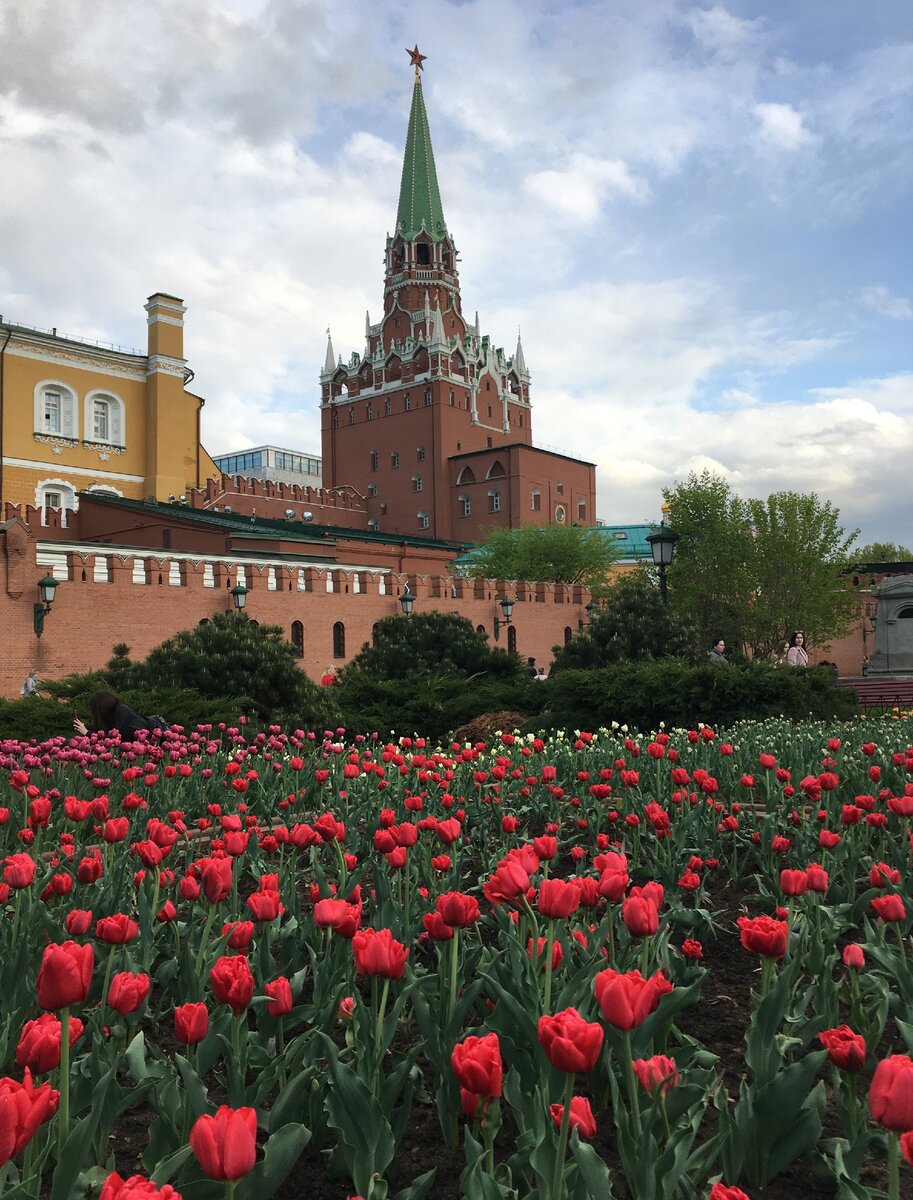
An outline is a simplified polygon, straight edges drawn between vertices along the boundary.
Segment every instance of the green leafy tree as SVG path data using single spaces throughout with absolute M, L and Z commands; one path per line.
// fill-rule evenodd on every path
M 854 564 L 896 563 L 913 561 L 913 552 L 900 544 L 891 542 L 873 542 L 858 548 L 854 548 L 852 552 L 852 560 Z
M 491 647 L 484 633 L 479 633 L 468 619 L 457 615 L 432 611 L 405 616 L 385 617 L 374 626 L 373 643 L 364 645 L 361 650 L 342 670 L 338 678 L 340 685 L 353 674 L 364 674 L 377 679 L 396 680 L 421 672 L 438 676 L 448 673 L 470 676 L 512 677 L 523 673 L 524 667 L 519 656 Z
M 792 492 L 774 493 L 765 500 L 744 500 L 735 495 L 722 477 L 707 471 L 664 491 L 672 525 L 679 537 L 668 575 L 670 598 L 676 610 L 693 621 L 702 642 L 708 646 L 715 636 L 724 636 L 730 644 L 739 643 L 754 657 L 768 657 L 778 649 L 791 629 L 802 627 L 810 643 L 822 645 L 849 632 L 857 615 L 857 601 L 839 572 L 848 565 L 855 536 L 841 527 L 839 509 L 815 495 Z
M 495 527 L 487 532 L 485 538 L 476 548 L 467 570 L 472 578 L 530 580 L 569 585 L 579 584 L 592 590 L 604 589 L 610 569 L 618 554 L 615 544 L 597 527 L 550 525 L 545 526 L 526 525 L 511 529 Z
M 152 651 L 143 663 L 137 665 L 134 677 L 148 687 L 194 688 L 201 696 L 208 698 L 234 697 L 244 701 L 250 713 L 260 720 L 311 726 L 325 725 L 333 707 L 329 689 L 320 689 L 298 666 L 293 647 L 286 640 L 282 627 L 256 624 L 240 612 L 216 613 L 207 623 L 180 632 Z M 134 682 L 127 674 L 126 683 Z
M 482 713 L 505 711 L 533 713 L 542 706 L 541 686 L 532 681 L 519 655 L 492 648 L 484 634 L 479 633 L 468 619 L 453 614 L 432 612 L 384 618 L 375 626 L 373 644 L 368 644 L 343 668 L 333 689 L 347 729 L 362 732 L 420 733 L 437 739 Z
M 593 669 L 615 663 L 636 662 L 673 657 L 690 659 L 694 657 L 696 644 L 694 628 L 668 605 L 663 603 L 659 589 L 643 570 L 635 570 L 614 577 L 607 595 L 599 605 L 588 626 L 563 646 L 554 647 L 555 658 L 551 674 L 569 669 Z

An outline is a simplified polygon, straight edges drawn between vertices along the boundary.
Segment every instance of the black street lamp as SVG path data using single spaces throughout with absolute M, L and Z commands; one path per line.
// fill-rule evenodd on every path
M 586 621 L 582 618 L 578 619 L 578 631 L 581 632 L 591 623 L 594 615 L 598 608 L 598 606 L 595 601 L 591 600 L 585 607 L 585 611 L 588 619 Z
M 500 631 L 502 627 L 506 628 L 512 625 L 511 617 L 513 608 L 515 601 L 511 598 L 505 596 L 498 601 L 503 614 L 503 619 L 496 617 L 494 623 L 494 636 L 496 641 L 499 641 Z
M 407 582 L 403 591 L 398 598 L 404 616 L 408 617 L 412 615 L 413 610 L 416 597 L 411 593 Z
M 247 596 L 250 590 L 245 585 L 238 583 L 230 591 L 235 610 L 240 611 L 245 609 Z
M 666 570 L 674 558 L 675 548 L 679 535 L 665 525 L 665 521 L 662 521 L 659 529 L 649 534 L 646 539 L 650 545 L 654 565 L 658 567 L 659 571 L 661 596 L 664 603 L 668 603 L 666 575 Z
M 38 586 L 40 601 L 34 604 L 33 615 L 33 625 L 35 633 L 38 638 L 42 635 L 45 616 L 50 613 L 59 582 L 49 574 L 39 581 Z

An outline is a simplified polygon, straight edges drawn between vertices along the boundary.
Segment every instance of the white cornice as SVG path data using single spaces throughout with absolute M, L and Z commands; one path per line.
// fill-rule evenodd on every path
M 92 357 L 87 354 L 68 353 L 60 349 L 33 344 L 25 346 L 13 341 L 7 350 L 7 354 L 36 361 L 48 362 L 58 366 L 108 374 L 119 378 L 144 380 L 146 371 L 146 357 L 130 356 L 134 362 L 129 366 L 112 358 L 103 357 L 103 352 L 92 351 Z
M 241 565 L 258 567 L 265 571 L 269 568 L 286 567 L 294 569 L 311 567 L 322 571 L 337 570 L 352 572 L 366 572 L 374 576 L 389 575 L 393 568 L 372 565 L 343 563 L 325 558 L 304 558 L 290 561 L 285 552 L 273 561 L 261 557 L 251 557 L 233 553 L 205 554 L 97 543 L 54 541 L 39 541 L 35 545 L 38 566 L 51 565 L 55 557 L 75 553 L 83 557 L 116 556 L 122 559 L 148 559 L 162 563 L 173 561 L 201 564 Z
M 143 483 L 146 477 L 135 475 L 110 471 L 101 467 L 93 469 L 71 466 L 61 461 L 52 462 L 4 456 L 3 461 L 4 466 L 12 466 L 43 471 L 53 468 L 60 474 L 96 478 L 103 476 L 109 479 L 115 479 L 126 482 Z

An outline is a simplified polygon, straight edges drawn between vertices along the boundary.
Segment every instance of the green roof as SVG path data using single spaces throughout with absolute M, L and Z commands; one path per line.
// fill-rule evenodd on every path
M 415 80 L 405 151 L 397 216 L 397 231 L 410 241 L 424 229 L 435 241 L 443 240 L 446 230 L 429 129 L 420 80 Z

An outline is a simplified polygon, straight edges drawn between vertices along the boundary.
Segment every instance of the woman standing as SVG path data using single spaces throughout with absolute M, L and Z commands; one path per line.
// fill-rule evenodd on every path
M 805 648 L 805 636 L 802 630 L 796 630 L 792 634 L 786 656 L 787 665 L 795 667 L 807 667 L 808 663 L 808 654 Z

